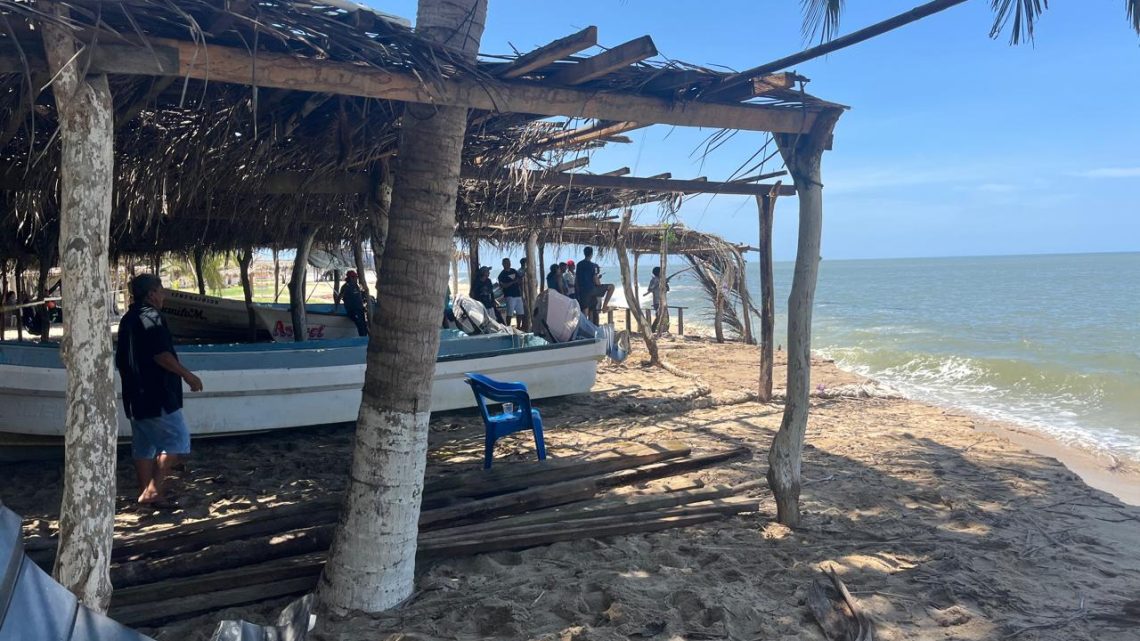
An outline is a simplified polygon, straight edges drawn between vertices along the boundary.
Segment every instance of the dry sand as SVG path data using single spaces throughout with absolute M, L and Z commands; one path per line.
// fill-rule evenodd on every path
M 682 530 L 593 540 L 437 562 L 421 567 L 414 599 L 384 617 L 327 624 L 321 639 L 394 639 L 824 639 L 803 602 L 809 585 L 822 568 L 835 568 L 877 625 L 877 639 L 1059 639 L 1140 640 L 1140 510 L 1088 485 L 1056 459 L 1027 450 L 1028 436 L 960 414 L 897 398 L 845 398 L 814 398 L 804 460 L 803 527 L 793 532 L 773 522 L 774 506 L 767 492 L 756 492 L 758 513 Z M 782 405 L 740 402 L 756 384 L 756 349 L 691 339 L 666 342 L 666 358 L 697 378 L 683 378 L 630 361 L 602 367 L 594 394 L 540 402 L 551 457 L 572 456 L 620 441 L 654 442 L 679 438 L 700 451 L 744 443 L 754 456 L 690 475 L 707 483 L 736 483 L 764 476 L 768 444 L 780 422 Z M 120 516 L 120 529 L 135 530 L 338 492 L 351 454 L 349 426 L 197 442 L 194 460 L 178 481 L 187 508 L 173 515 Z M 3 502 L 29 518 L 29 530 L 52 531 L 60 493 L 58 464 L 1 465 Z M 479 462 L 481 427 L 471 411 L 435 416 L 432 425 L 433 458 Z M 219 617 L 244 617 L 266 623 L 285 602 L 235 609 L 148 631 L 158 639 L 206 639 Z M 828 397 L 843 389 L 875 389 L 826 362 L 817 362 L 812 380 Z M 1140 484 L 1134 471 L 1083 458 L 1111 486 L 1134 493 Z M 532 458 L 534 446 L 520 435 L 501 441 L 496 460 Z M 125 504 L 132 485 L 129 468 L 120 464 L 119 482 Z

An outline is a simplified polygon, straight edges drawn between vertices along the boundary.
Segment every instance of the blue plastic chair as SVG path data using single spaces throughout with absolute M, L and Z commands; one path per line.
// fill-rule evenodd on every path
M 538 459 L 545 460 L 546 456 L 541 418 L 539 411 L 533 408 L 526 385 L 520 382 L 501 382 L 476 373 L 466 373 L 466 381 L 471 387 L 485 424 L 485 452 L 484 469 L 491 469 L 495 441 L 505 435 L 524 430 L 531 430 L 534 436 Z M 487 406 L 487 400 L 500 403 L 514 403 L 513 412 L 491 414 Z

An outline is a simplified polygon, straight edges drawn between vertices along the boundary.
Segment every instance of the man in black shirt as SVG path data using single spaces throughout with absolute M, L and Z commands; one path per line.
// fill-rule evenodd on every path
M 503 269 L 498 276 L 498 281 L 502 289 L 506 302 L 505 322 L 509 326 L 512 315 L 519 317 L 517 324 L 521 329 L 526 312 L 522 296 L 521 277 L 518 271 L 512 268 L 510 259 L 505 257 L 502 261 Z
M 599 298 L 605 297 L 601 303 L 601 308 L 607 306 L 614 291 L 613 285 L 601 283 L 600 278 L 600 268 L 592 260 L 593 251 L 592 247 L 584 247 L 584 259 L 576 265 L 575 281 L 580 307 L 593 324 L 599 324 Z
M 501 323 L 503 319 L 496 304 L 494 290 L 494 284 L 491 280 L 490 276 L 491 268 L 488 266 L 481 266 L 478 270 L 476 277 L 473 281 L 471 288 L 471 297 L 480 302 L 489 312 L 494 313 L 496 320 Z
M 340 291 L 340 295 L 348 317 L 356 324 L 359 336 L 368 336 L 368 329 L 363 296 L 355 270 L 347 270 L 345 282 Z
M 132 297 L 130 308 L 120 321 L 115 361 L 120 375 L 124 408 L 132 426 L 132 452 L 140 489 L 138 504 L 162 508 L 172 506 L 164 498 L 162 492 L 165 478 L 180 457 L 190 453 L 190 435 L 182 413 L 183 400 L 182 381 L 186 382 L 192 392 L 202 391 L 202 381 L 179 363 L 165 319 L 160 311 L 164 300 L 164 292 L 160 278 L 151 274 L 142 274 L 133 279 L 130 286 Z

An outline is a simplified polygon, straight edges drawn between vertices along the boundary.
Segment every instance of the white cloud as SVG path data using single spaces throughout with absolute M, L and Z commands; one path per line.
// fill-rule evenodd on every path
M 1083 177 L 1094 178 L 1133 178 L 1140 177 L 1140 167 L 1117 167 L 1115 168 L 1099 168 L 1076 173 L 1076 175 Z

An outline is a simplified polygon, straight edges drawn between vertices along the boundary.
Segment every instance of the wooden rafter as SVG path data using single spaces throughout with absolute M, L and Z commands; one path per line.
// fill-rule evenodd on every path
M 772 185 L 756 184 L 715 182 L 702 178 L 691 180 L 685 180 L 561 173 L 531 171 L 526 179 L 531 183 L 582 188 L 607 189 L 652 192 L 705 193 L 752 195 L 770 194 L 772 189 Z M 794 187 L 782 187 L 780 193 L 786 195 L 794 195 Z M 478 180 L 489 180 L 480 176 L 464 176 Z
M 590 161 L 589 156 L 581 156 L 568 161 L 560 163 L 548 169 L 549 172 L 564 172 L 588 166 Z
M 564 85 L 578 85 L 601 77 L 619 69 L 655 56 L 658 52 L 651 37 L 647 35 L 627 42 L 601 53 L 564 68 L 546 77 L 551 82 Z
M 625 121 L 627 122 L 601 122 L 594 125 L 561 132 L 548 137 L 537 142 L 534 146 L 553 146 L 582 144 L 596 140 L 610 138 L 622 133 L 649 126 L 647 124 Z
M 631 171 L 629 167 L 621 167 L 621 168 L 600 174 L 600 175 L 605 176 L 623 176 L 628 175 Z
M 581 31 L 550 43 L 521 56 L 515 60 L 499 69 L 496 75 L 503 79 L 514 79 L 546 66 L 558 60 L 597 45 L 597 26 L 589 26 Z

